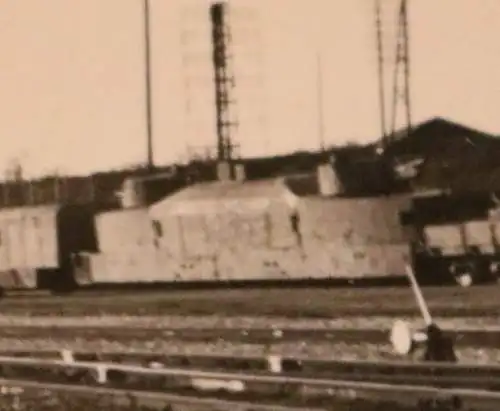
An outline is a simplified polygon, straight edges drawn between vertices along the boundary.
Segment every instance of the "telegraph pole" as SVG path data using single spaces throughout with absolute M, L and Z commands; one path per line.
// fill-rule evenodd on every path
M 145 96 L 146 118 L 147 157 L 147 166 L 150 171 L 154 168 L 153 145 L 153 134 L 152 127 L 153 123 L 152 112 L 151 81 L 151 62 L 150 39 L 150 5 L 149 0 L 143 0 L 144 37 L 145 79 Z
M 319 51 L 317 53 L 317 83 L 318 117 L 318 136 L 320 144 L 320 148 L 321 152 L 325 152 L 325 144 L 324 137 L 325 132 L 324 121 L 324 112 L 323 89 L 323 81 L 322 64 L 321 55 Z
M 386 124 L 385 101 L 385 86 L 384 63 L 384 54 L 382 32 L 381 11 L 381 7 L 380 0 L 375 0 L 376 33 L 377 37 L 378 65 L 379 98 L 380 120 L 381 131 L 382 141 L 385 149 L 387 137 Z

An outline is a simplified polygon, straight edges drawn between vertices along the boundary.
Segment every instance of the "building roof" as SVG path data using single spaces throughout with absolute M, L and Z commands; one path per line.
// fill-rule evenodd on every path
M 402 141 L 395 144 L 393 150 L 404 148 L 412 157 L 420 156 L 423 160 L 418 174 L 414 180 L 414 186 L 420 189 L 436 188 L 463 191 L 488 191 L 495 188 L 500 189 L 500 182 L 497 176 L 500 174 L 500 138 L 483 132 L 439 118 L 422 124 L 411 135 L 406 142 Z
M 402 170 L 409 176 L 410 186 L 418 189 L 451 188 L 458 187 L 462 190 L 484 190 L 491 186 L 494 179 L 489 178 L 478 180 L 479 175 L 486 177 L 494 170 L 500 167 L 500 138 L 496 136 L 475 129 L 440 117 L 436 117 L 413 127 L 409 135 L 406 130 L 400 130 L 388 145 L 386 152 L 389 158 L 395 159 L 395 168 Z M 369 146 L 375 147 L 381 140 Z M 409 167 L 416 170 L 405 170 Z
M 462 146 L 466 144 L 481 147 L 500 147 L 500 139 L 498 137 L 446 119 L 441 117 L 435 117 L 412 127 L 410 134 L 406 135 L 407 129 L 399 130 L 395 135 L 388 148 L 389 153 L 396 156 L 406 156 L 421 155 L 434 157 L 442 154 L 443 150 L 447 150 L 450 146 L 458 145 Z

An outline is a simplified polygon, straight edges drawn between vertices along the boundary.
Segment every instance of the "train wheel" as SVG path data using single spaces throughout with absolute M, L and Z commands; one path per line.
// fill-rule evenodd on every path
M 500 282 L 500 262 L 496 261 L 490 263 L 489 268 L 490 279 L 494 282 Z
M 455 278 L 457 284 L 464 288 L 466 288 L 472 286 L 474 282 L 472 274 L 468 272 L 463 272 L 465 273 L 458 274 Z
M 473 264 L 469 262 L 465 263 L 453 263 L 449 268 L 450 272 L 452 275 L 456 283 L 461 287 L 466 288 L 471 286 L 475 283 L 477 271 L 477 267 Z

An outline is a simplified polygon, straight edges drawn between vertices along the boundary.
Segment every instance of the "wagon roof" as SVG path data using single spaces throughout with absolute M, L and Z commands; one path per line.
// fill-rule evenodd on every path
M 266 208 L 277 202 L 283 202 L 287 204 L 291 207 L 295 207 L 297 198 L 288 188 L 281 177 L 263 180 L 239 182 L 232 181 L 201 183 L 186 188 L 162 200 L 151 206 L 150 211 L 154 214 L 159 211 L 162 210 L 177 214 L 202 214 L 214 212 L 223 207 L 233 206 L 241 211 L 247 209 L 253 210 Z

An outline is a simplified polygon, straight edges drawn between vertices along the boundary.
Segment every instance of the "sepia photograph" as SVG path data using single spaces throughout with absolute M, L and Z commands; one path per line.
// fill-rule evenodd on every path
M 500 110 L 500 0 L 4 0 L 0 2 L 0 212 L 0 410 L 33 411 L 500 411 Z

